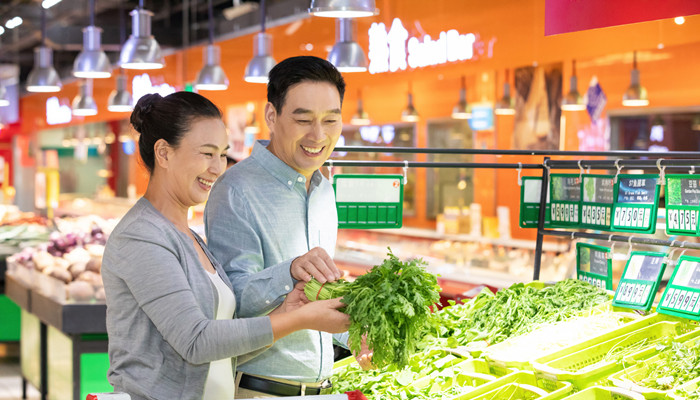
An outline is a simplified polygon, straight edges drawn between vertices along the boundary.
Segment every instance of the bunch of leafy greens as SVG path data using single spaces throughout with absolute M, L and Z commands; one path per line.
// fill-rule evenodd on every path
M 647 370 L 644 378 L 638 384 L 642 386 L 660 390 L 668 390 L 681 385 L 700 376 L 700 349 L 697 345 L 689 346 L 673 341 L 657 346 L 657 350 L 661 351 L 658 359 L 654 362 L 647 362 Z
M 381 265 L 375 266 L 369 271 L 352 282 L 335 282 L 322 285 L 313 280 L 306 285 L 305 292 L 311 301 L 343 296 L 342 301 L 346 305 L 343 310 L 352 319 L 349 331 L 349 343 L 352 351 L 356 353 L 360 351 L 363 336 L 366 336 L 367 343 L 373 352 L 372 362 L 376 366 L 396 365 L 402 367 L 408 364 L 409 356 L 414 353 L 419 341 L 433 326 L 431 307 L 438 302 L 440 289 L 436 276 L 426 271 L 424 267 L 425 263 L 420 259 L 415 259 L 405 262 L 400 261 L 389 249 L 388 257 Z

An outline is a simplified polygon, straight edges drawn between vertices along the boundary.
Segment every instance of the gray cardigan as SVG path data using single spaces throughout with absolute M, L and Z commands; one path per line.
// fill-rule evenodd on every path
M 274 341 L 269 317 L 223 320 L 213 320 L 216 298 L 215 290 L 199 260 L 193 244 L 187 235 L 180 231 L 145 199 L 141 198 L 116 226 L 106 245 L 102 267 L 102 275 L 106 294 L 107 312 L 106 322 L 109 339 L 108 349 L 110 361 L 108 380 L 116 390 L 130 394 L 133 400 L 152 399 L 165 400 L 202 398 L 210 361 L 239 356 L 270 346 Z M 203 244 L 204 250 L 225 282 L 230 285 L 221 266 Z

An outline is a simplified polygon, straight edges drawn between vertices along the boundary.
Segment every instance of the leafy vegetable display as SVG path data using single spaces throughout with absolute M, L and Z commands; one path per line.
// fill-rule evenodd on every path
M 659 390 L 669 390 L 685 383 L 700 376 L 700 348 L 696 346 L 689 347 L 677 342 L 673 341 L 667 344 L 662 344 L 656 347 L 660 351 L 658 360 L 648 365 L 648 369 L 645 377 L 640 380 L 637 384 L 646 387 Z
M 375 266 L 369 271 L 352 282 L 340 282 L 321 285 L 313 280 L 306 285 L 305 292 L 310 300 L 315 300 L 343 296 L 342 302 L 347 306 L 342 310 L 350 316 L 349 345 L 354 352 L 360 352 L 362 337 L 366 335 L 367 342 L 373 353 L 372 363 L 378 367 L 394 364 L 400 367 L 407 365 L 410 355 L 414 353 L 419 341 L 434 324 L 431 309 L 439 300 L 439 287 L 436 276 L 426 271 L 422 260 L 417 258 L 403 263 L 389 250 L 388 257 L 381 265 Z

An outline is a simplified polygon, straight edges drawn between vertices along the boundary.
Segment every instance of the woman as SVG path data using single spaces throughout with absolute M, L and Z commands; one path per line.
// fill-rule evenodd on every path
M 205 201 L 212 185 L 226 167 L 227 134 L 218 107 L 196 93 L 178 92 L 163 98 L 156 94 L 146 95 L 139 100 L 131 116 L 131 124 L 140 133 L 139 150 L 143 163 L 150 173 L 149 183 L 145 194 L 122 219 L 110 236 L 105 249 L 102 272 L 106 295 L 110 366 L 107 377 L 116 390 L 128 393 L 134 399 L 232 399 L 234 395 L 234 373 L 237 356 L 250 357 L 268 347 L 276 340 L 298 330 L 311 329 L 337 333 L 347 331 L 349 317 L 337 310 L 342 304 L 338 299 L 305 304 L 302 286 L 297 286 L 287 297 L 284 303 L 268 316 L 244 319 L 232 319 L 235 309 L 235 300 L 229 280 L 198 235 L 188 228 L 187 208 Z

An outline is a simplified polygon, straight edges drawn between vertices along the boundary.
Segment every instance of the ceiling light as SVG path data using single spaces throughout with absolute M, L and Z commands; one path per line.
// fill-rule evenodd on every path
M 453 108 L 451 116 L 455 119 L 470 119 L 472 115 L 468 108 L 468 105 L 466 99 L 466 87 L 465 78 L 463 75 L 461 78 L 461 86 L 459 94 L 459 99 L 457 104 Z
M 358 89 L 358 100 L 357 109 L 356 113 L 352 117 L 350 123 L 353 125 L 369 125 L 371 122 L 367 112 L 363 109 L 363 101 L 361 95 L 361 93 Z
M 5 23 L 5 27 L 9 29 L 13 29 L 21 25 L 23 22 L 22 18 L 18 16 L 16 16 L 9 20 Z
M 646 89 L 640 85 L 639 69 L 638 71 L 637 66 L 636 50 L 633 56 L 633 68 L 631 72 L 631 81 L 630 85 L 623 96 L 622 105 L 632 107 L 647 106 L 649 103 L 648 97 Z
M 515 115 L 515 109 L 510 94 L 509 74 L 509 70 L 506 70 L 504 86 L 503 93 L 503 97 L 496 103 L 494 111 L 496 115 Z
M 80 82 L 79 87 L 79 94 L 74 99 L 72 103 L 72 114 L 76 116 L 91 116 L 97 114 L 97 106 L 92 96 L 92 79 L 87 79 Z
M 4 34 L 5 30 L 1 25 L 0 28 L 0 35 Z
M 342 18 L 351 18 L 366 17 L 376 15 L 380 12 L 375 6 L 375 0 L 312 0 L 309 11 L 312 15 L 321 17 Z
M 254 54 L 253 58 L 246 67 L 244 81 L 252 83 L 263 83 L 267 85 L 269 72 L 277 63 L 271 55 L 272 43 L 272 37 L 265 33 L 265 15 L 266 13 L 265 0 L 261 0 L 260 6 L 261 10 L 261 32 L 254 37 Z
M 116 88 L 110 95 L 108 101 L 108 110 L 112 112 L 131 112 L 133 109 L 133 103 L 131 94 L 127 90 L 127 77 L 122 73 L 116 77 Z
M 132 33 L 122 48 L 119 61 L 122 68 L 143 70 L 158 69 L 163 68 L 165 63 L 159 44 L 151 34 L 151 18 L 153 14 L 149 11 L 142 8 L 138 8 L 131 11 L 132 21 Z
M 576 64 L 575 59 L 572 63 L 572 75 L 570 78 L 570 89 L 569 91 L 562 100 L 561 109 L 567 111 L 581 111 L 586 109 L 586 106 L 582 97 L 577 88 Z
M 0 82 L 0 107 L 10 106 L 10 102 L 7 93 L 6 87 Z
M 413 96 L 409 87 L 407 107 L 402 111 L 401 120 L 405 122 L 415 122 L 419 120 L 419 115 L 413 103 Z
M 101 48 L 101 35 L 102 29 L 95 26 L 94 17 L 95 13 L 94 8 L 95 4 L 95 0 L 90 0 L 90 25 L 83 29 L 83 48 L 75 60 L 73 67 L 73 76 L 80 78 L 94 78 L 98 79 L 110 77 L 112 67 L 106 54 Z
M 220 64 L 220 47 L 213 45 L 214 37 L 214 24 L 212 0 L 208 0 L 209 29 L 209 45 L 203 49 L 204 66 L 199 73 L 195 84 L 196 90 L 227 90 L 229 83 L 228 79 Z
M 336 42 L 329 54 L 327 59 L 341 72 L 365 72 L 367 69 L 367 59 L 363 50 L 359 44 L 355 41 L 354 20 L 347 18 L 338 18 L 336 21 Z
M 48 9 L 61 2 L 61 0 L 43 0 L 42 2 L 42 6 L 44 9 Z
M 681 25 L 684 24 L 685 20 L 684 16 L 674 17 L 674 21 L 677 25 Z
M 57 92 L 61 90 L 62 85 L 58 74 L 53 66 L 52 55 L 52 50 L 45 45 L 46 30 L 45 13 L 45 9 L 41 8 L 41 45 L 34 49 L 35 55 L 34 65 L 27 78 L 26 90 L 30 92 Z

